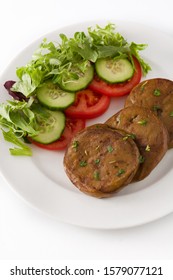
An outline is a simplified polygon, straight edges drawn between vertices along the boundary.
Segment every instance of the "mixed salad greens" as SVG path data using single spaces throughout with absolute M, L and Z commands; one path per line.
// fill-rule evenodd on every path
M 137 44 L 133 42 L 129 44 L 122 35 L 115 31 L 115 25 L 111 23 L 102 28 L 98 25 L 94 28 L 89 27 L 87 33 L 83 32 L 76 32 L 72 38 L 68 38 L 65 34 L 60 34 L 60 43 L 48 42 L 46 38 L 42 42 L 39 47 L 34 53 L 30 62 L 26 65 L 16 69 L 17 81 L 7 81 L 4 86 L 13 99 L 0 104 L 0 123 L 5 140 L 13 143 L 16 147 L 9 150 L 12 155 L 32 155 L 31 148 L 24 143 L 31 139 L 38 140 L 38 135 L 45 132 L 49 134 L 53 126 L 52 121 L 53 116 L 51 112 L 57 109 L 45 106 L 38 98 L 37 93 L 48 82 L 50 82 L 58 88 L 58 93 L 62 96 L 64 91 L 73 94 L 82 89 L 87 87 L 94 77 L 95 71 L 94 67 L 96 62 L 101 59 L 113 59 L 113 61 L 128 60 L 135 69 L 133 57 L 137 59 L 141 67 L 143 75 L 146 75 L 151 68 L 139 55 L 139 51 L 143 50 L 148 46 L 145 44 Z M 62 128 L 58 138 L 64 129 Z

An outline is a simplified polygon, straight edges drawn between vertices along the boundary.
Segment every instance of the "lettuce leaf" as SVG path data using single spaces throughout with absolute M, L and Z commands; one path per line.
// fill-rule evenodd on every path
M 3 130 L 3 135 L 5 140 L 12 143 L 16 146 L 18 147 L 11 148 L 9 149 L 11 154 L 11 155 L 20 156 L 32 156 L 32 152 L 31 148 L 24 144 L 23 141 L 19 140 L 21 139 L 19 138 L 14 134 L 12 130 L 7 131 Z
M 23 101 L 19 101 L 13 100 L 15 101 L 7 101 L 7 103 L 1 103 L 0 106 L 0 123 L 1 125 L 11 129 L 14 133 L 20 133 L 22 137 L 23 136 L 30 135 L 28 136 L 33 136 L 37 134 L 36 125 L 35 115 L 34 114 L 30 108 L 31 104 L 27 102 Z
M 147 44 L 137 44 L 134 42 L 131 43 L 129 48 L 130 48 L 131 55 L 133 55 L 137 58 L 140 63 L 143 73 L 144 76 L 146 76 L 146 75 L 151 69 L 150 65 L 143 60 L 139 54 L 139 50 L 140 51 L 144 50 L 147 46 Z
M 76 32 L 72 38 L 68 38 L 65 34 L 60 34 L 60 43 L 48 42 L 45 38 L 41 43 L 37 50 L 33 53 L 32 59 L 28 64 L 17 69 L 16 74 L 19 79 L 12 87 L 12 91 L 20 92 L 27 97 L 27 98 L 35 93 L 35 89 L 41 85 L 47 78 L 52 79 L 53 83 L 65 84 L 67 81 L 76 80 L 86 71 L 89 63 L 94 63 L 98 58 L 113 57 L 136 56 L 140 63 L 145 76 L 151 68 L 140 56 L 139 52 L 145 49 L 148 45 L 144 44 L 137 44 L 133 42 L 129 44 L 121 34 L 115 31 L 115 25 L 111 23 L 102 28 L 98 24 L 93 30 L 90 26 L 87 33 L 83 32 Z
M 0 104 L 0 125 L 2 129 L 3 135 L 5 140 L 12 143 L 18 147 L 10 148 L 10 153 L 13 155 L 24 155 L 31 156 L 32 154 L 31 148 L 24 143 L 24 139 L 29 136 L 29 137 L 33 137 L 39 133 L 40 125 L 39 127 L 38 119 L 43 121 L 47 119 L 49 115 L 47 110 L 40 105 L 39 103 L 35 103 L 31 97 L 28 102 L 15 100 L 13 101 L 8 101 L 5 103 Z

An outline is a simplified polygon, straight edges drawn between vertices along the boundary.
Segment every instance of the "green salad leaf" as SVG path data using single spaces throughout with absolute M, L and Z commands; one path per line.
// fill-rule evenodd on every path
M 28 155 L 28 156 L 32 155 L 31 148 L 24 143 L 24 139 L 27 137 L 32 137 L 37 135 L 40 131 L 40 122 L 47 122 L 49 115 L 48 111 L 38 103 L 31 98 L 28 102 L 24 101 L 19 101 L 15 100 L 13 101 L 9 101 L 0 104 L 0 124 L 2 128 L 3 135 L 5 140 L 12 143 L 18 147 L 10 148 L 10 153 L 13 155 Z
M 1 125 L 11 129 L 14 133 L 16 133 L 20 134 L 20 137 L 27 136 L 25 135 L 33 136 L 37 134 L 35 116 L 33 112 L 30 108 L 32 103 L 23 101 L 19 101 L 13 100 L 15 101 L 7 101 L 7 103 L 1 103 L 0 106 L 0 123 Z
M 11 129 L 7 131 L 3 130 L 3 135 L 5 140 L 12 143 L 16 146 L 18 147 L 11 148 L 9 149 L 11 154 L 11 155 L 20 156 L 24 155 L 25 156 L 32 156 L 32 152 L 31 148 L 24 144 L 24 142 L 14 134 L 12 130 Z
M 131 53 L 131 55 L 133 55 L 137 58 L 141 65 L 143 71 L 144 77 L 151 69 L 150 65 L 143 60 L 139 54 L 139 50 L 140 51 L 144 50 L 147 46 L 146 44 L 137 44 L 133 42 L 130 44 L 130 48 L 129 46 Z
M 13 85 L 12 90 L 22 92 L 27 97 L 34 94 L 35 89 L 41 85 L 47 78 L 52 79 L 53 82 L 62 85 L 70 81 L 77 80 L 86 70 L 90 63 L 95 63 L 98 58 L 114 57 L 119 58 L 124 57 L 128 57 L 132 58 L 132 55 L 136 56 L 140 63 L 145 76 L 151 68 L 140 56 L 139 52 L 145 49 L 148 45 L 144 44 L 137 44 L 133 42 L 129 44 L 120 33 L 116 32 L 114 24 L 110 23 L 103 28 L 98 25 L 94 28 L 89 27 L 86 33 L 84 32 L 76 32 L 72 38 L 68 38 L 64 33 L 59 35 L 60 42 L 58 43 L 48 42 L 47 39 L 44 39 L 37 50 L 33 53 L 32 59 L 27 65 L 19 68 L 15 71 L 19 80 Z
M 110 23 L 103 27 L 97 25 L 93 28 L 89 27 L 86 32 L 81 31 L 74 33 L 73 37 L 69 38 L 64 34 L 59 34 L 58 42 L 48 42 L 46 37 L 41 43 L 37 50 L 33 54 L 32 59 L 24 66 L 17 68 L 16 73 L 18 79 L 12 86 L 11 90 L 22 94 L 27 97 L 27 101 L 21 101 L 15 100 L 0 104 L 0 122 L 5 140 L 9 141 L 15 145 L 15 147 L 10 149 L 10 153 L 13 155 L 31 155 L 32 153 L 30 148 L 22 140 L 28 137 L 34 137 L 41 131 L 41 124 L 45 124 L 49 116 L 48 110 L 38 103 L 36 96 L 36 89 L 42 86 L 46 80 L 50 79 L 53 83 L 57 83 L 60 87 L 72 81 L 77 80 L 85 73 L 90 65 L 95 63 L 97 59 L 109 57 L 117 59 L 118 58 L 130 58 L 133 64 L 133 60 L 132 57 L 135 56 L 139 61 L 143 71 L 143 75 L 146 75 L 151 68 L 138 53 L 143 50 L 148 46 L 145 44 L 138 44 L 134 42 L 128 43 L 126 39 L 119 33 L 117 32 L 114 24 Z

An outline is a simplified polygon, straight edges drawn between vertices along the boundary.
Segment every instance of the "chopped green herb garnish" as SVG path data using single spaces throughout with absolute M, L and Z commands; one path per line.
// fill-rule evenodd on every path
M 169 115 L 169 116 L 173 117 L 173 110 Z
M 141 88 L 142 93 L 143 92 L 146 84 L 149 82 L 147 81 L 146 81 L 142 83 Z
M 127 135 L 123 137 L 123 140 L 128 140 L 126 139 L 130 138 L 134 140 L 136 137 L 136 135 L 134 134 L 125 134 Z
M 98 171 L 94 171 L 93 176 L 95 180 L 100 180 L 100 175 Z
M 153 111 L 157 112 L 157 111 L 161 110 L 161 107 L 157 105 L 154 105 L 153 107 Z
M 76 149 L 76 151 L 79 145 L 79 142 L 75 140 L 74 142 L 73 140 L 72 147 L 72 148 Z
M 139 163 L 143 163 L 145 160 L 145 159 L 141 154 L 139 157 Z
M 147 145 L 145 149 L 148 153 L 151 149 L 149 145 Z
M 107 148 L 108 152 L 110 153 L 114 150 L 112 146 L 109 145 Z
M 125 170 L 123 169 L 119 169 L 117 173 L 116 172 L 116 176 L 120 176 L 125 173 Z
M 99 158 L 95 160 L 95 164 L 99 164 L 100 163 L 100 159 Z
M 159 89 L 155 89 L 153 93 L 155 96 L 160 96 L 161 94 L 160 90 Z
M 78 164 L 82 167 L 85 167 L 87 165 L 87 161 L 85 160 L 80 161 L 80 164 Z
M 144 126 L 147 124 L 147 120 L 140 120 L 142 121 L 138 121 L 137 123 Z

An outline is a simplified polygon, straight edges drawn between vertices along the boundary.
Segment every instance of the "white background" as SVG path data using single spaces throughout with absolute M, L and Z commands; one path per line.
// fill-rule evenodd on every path
M 32 208 L 21 199 L 4 180 L 1 176 L 0 179 L 0 260 L 33 259 L 65 260 L 88 259 L 106 260 L 117 259 L 173 259 L 173 213 L 157 221 L 138 227 L 129 229 L 108 231 L 87 229 L 81 228 L 60 223 Z M 12 0 L 1 0 L 0 5 L 0 71 L 1 73 L 15 56 L 26 46 L 43 35 L 51 31 L 69 24 L 89 20 L 106 19 L 129 20 L 145 24 L 149 26 L 153 26 L 173 36 L 173 21 L 171 1 L 167 0 L 162 1 L 116 0 L 95 0 L 91 1 L 65 0 L 60 1 L 56 0 L 32 0 L 28 1 Z

